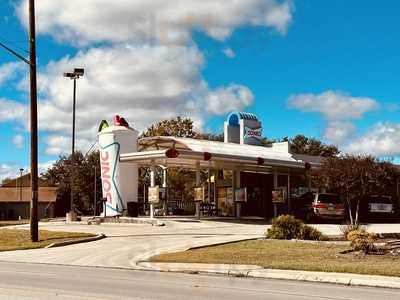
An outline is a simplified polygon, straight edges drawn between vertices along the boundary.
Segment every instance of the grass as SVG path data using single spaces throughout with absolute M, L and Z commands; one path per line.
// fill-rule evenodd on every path
M 393 276 L 400 276 L 400 257 L 393 257 L 385 255 L 376 255 L 358 256 L 346 254 L 347 255 L 338 253 L 349 248 L 345 246 L 320 243 L 307 243 L 286 241 L 270 240 L 254 240 L 190 250 L 189 251 L 158 255 L 149 260 L 153 262 L 169 262 L 239 264 L 259 265 L 265 268 L 331 272 L 339 272 L 363 274 Z
M 84 233 L 62 232 L 40 230 L 39 235 L 39 242 L 34 243 L 30 241 L 30 234 L 29 230 L 19 229 L 0 229 L 0 251 L 18 250 L 27 249 L 42 248 L 48 245 L 53 243 L 67 240 L 78 239 L 94 236 L 93 234 Z

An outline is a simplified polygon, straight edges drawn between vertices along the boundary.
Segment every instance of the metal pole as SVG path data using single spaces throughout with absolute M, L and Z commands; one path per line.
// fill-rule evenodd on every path
M 278 174 L 276 170 L 274 170 L 273 177 L 273 183 L 274 189 L 277 189 L 278 185 Z M 278 208 L 277 203 L 275 203 L 273 204 L 274 212 L 274 217 L 277 217 L 278 213 Z
M 19 181 L 20 187 L 20 202 L 22 202 L 22 176 L 23 170 L 21 167 L 20 172 L 20 183 Z
M 72 142 L 71 161 L 72 165 L 71 176 L 71 190 L 70 207 L 70 211 L 72 215 L 74 211 L 74 172 L 75 144 L 75 117 L 76 97 L 76 78 L 74 78 L 73 81 L 73 110 L 72 131 Z
M 155 187 L 155 166 L 154 161 L 151 161 L 150 172 L 150 185 L 151 187 Z M 150 203 L 150 218 L 153 219 L 154 217 L 154 204 L 152 203 Z
M 200 168 L 200 163 L 198 160 L 196 163 L 195 180 L 196 188 L 199 188 L 201 183 Z M 195 207 L 196 211 L 195 214 L 197 219 L 200 219 L 201 217 L 200 205 L 200 201 L 196 201 L 195 203 Z M 196 200 L 198 200 L 197 198 Z
M 29 36 L 30 60 L 29 58 L 30 66 L 30 119 L 31 141 L 31 159 L 30 163 L 31 171 L 31 192 L 30 215 L 30 228 L 31 240 L 36 243 L 39 239 L 38 218 L 38 135 L 37 112 L 37 89 L 36 66 L 36 44 L 35 21 L 35 11 L 34 0 L 29 0 Z
M 75 116 L 76 98 L 76 78 L 74 78 L 73 81 L 73 113 L 72 130 L 72 154 L 74 154 L 75 150 Z
M 94 166 L 94 216 L 96 216 L 97 200 L 96 202 L 97 198 L 97 181 L 96 166 Z
M 207 187 L 207 191 L 208 203 L 211 203 L 210 199 L 211 195 L 211 181 L 210 172 L 210 168 L 208 168 L 207 172 L 208 180 Z

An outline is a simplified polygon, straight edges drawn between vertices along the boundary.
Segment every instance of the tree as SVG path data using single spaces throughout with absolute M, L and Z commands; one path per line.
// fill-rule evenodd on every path
M 84 156 L 81 152 L 77 151 L 72 158 L 72 156 L 61 156 L 53 166 L 42 175 L 44 180 L 50 185 L 55 185 L 58 187 L 57 191 L 59 199 L 65 204 L 65 209 L 69 209 L 70 204 L 71 186 L 71 178 L 73 178 L 74 204 L 78 211 L 84 214 L 89 214 L 93 213 L 94 189 L 95 179 L 97 184 L 96 203 L 97 207 L 100 207 L 102 194 L 101 185 L 99 151 L 93 152 L 86 156 Z M 94 169 L 96 166 L 96 178 L 94 178 Z
M 303 135 L 296 135 L 295 137 L 289 140 L 291 145 L 291 150 L 293 153 L 300 154 L 319 156 L 328 157 L 333 157 L 339 155 L 340 152 L 336 146 L 332 145 L 328 145 L 323 143 L 319 140 L 314 138 L 309 138 Z
M 224 140 L 224 134 L 222 133 L 218 134 L 208 133 L 197 133 L 195 137 L 197 139 L 212 141 L 216 141 L 223 142 Z
M 188 118 L 182 118 L 178 116 L 178 117 L 161 121 L 154 124 L 149 127 L 141 133 L 141 138 L 145 137 L 158 136 L 170 136 L 183 137 L 194 138 L 197 134 L 193 128 L 193 121 Z
M 1 185 L 4 185 L 14 180 L 9 177 L 7 177 L 3 179 Z
M 329 191 L 337 193 L 345 199 L 349 212 L 350 222 L 354 225 L 358 224 L 359 216 L 360 202 L 366 200 L 369 195 L 376 194 L 387 194 L 392 188 L 397 179 L 398 174 L 394 166 L 387 162 L 382 162 L 371 156 L 351 155 L 344 155 L 339 157 L 330 157 L 323 161 L 318 178 L 320 184 L 327 187 Z

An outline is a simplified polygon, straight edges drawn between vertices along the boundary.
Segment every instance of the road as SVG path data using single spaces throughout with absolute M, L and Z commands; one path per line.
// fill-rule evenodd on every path
M 0 299 L 7 299 L 145 299 L 240 299 L 266 299 L 270 300 L 279 299 L 297 300 L 314 299 L 383 299 L 387 300 L 400 298 L 400 291 L 387 289 L 342 286 L 338 285 L 319 284 L 291 281 L 269 280 L 215 276 L 174 273 L 166 273 L 120 269 L 36 264 L 0 262 Z

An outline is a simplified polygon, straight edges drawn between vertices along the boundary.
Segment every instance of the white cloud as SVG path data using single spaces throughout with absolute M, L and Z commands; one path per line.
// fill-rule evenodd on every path
M 346 144 L 356 131 L 356 128 L 352 122 L 354 120 L 362 118 L 367 112 L 377 109 L 379 105 L 377 101 L 371 98 L 365 97 L 354 97 L 342 92 L 332 91 L 327 91 L 320 94 L 300 94 L 290 96 L 288 100 L 288 107 L 290 108 L 299 110 L 303 112 L 310 112 L 319 113 L 324 117 L 326 124 L 323 134 L 324 137 L 327 141 L 335 144 L 341 146 Z
M 13 137 L 12 142 L 14 144 L 17 149 L 22 149 L 24 145 L 25 140 L 23 135 L 19 134 L 18 134 Z
M 53 166 L 56 161 L 52 160 L 44 162 L 38 164 L 38 173 L 41 174 L 45 173 L 49 169 Z
M 6 63 L 2 65 L 0 65 L 0 86 L 9 80 L 16 78 L 20 71 L 23 70 L 24 65 L 22 63 L 18 62 L 9 62 L 11 63 Z
M 26 106 L 20 103 L 10 100 L 2 98 L 0 98 L 0 122 L 8 122 L 12 121 L 19 122 L 26 122 L 27 114 L 27 110 Z
M 326 127 L 324 132 L 324 136 L 328 141 L 333 143 L 337 145 L 338 144 L 340 144 L 345 141 L 349 138 L 355 133 L 356 129 L 356 128 L 351 122 L 339 121 L 333 121 L 328 123 Z
M 378 103 L 373 99 L 366 97 L 354 97 L 340 92 L 332 91 L 327 91 L 321 94 L 304 94 L 294 95 L 289 98 L 288 103 L 289 107 L 297 109 L 306 112 L 317 112 L 322 114 L 326 119 L 333 120 L 342 120 L 359 119 L 367 112 L 378 108 Z
M 42 99 L 39 103 L 39 128 L 51 134 L 44 142 L 47 146 L 46 153 L 53 155 L 70 153 L 69 135 L 71 135 L 72 119 L 72 82 L 62 77 L 61 74 L 77 66 L 85 66 L 85 76 L 78 80 L 77 85 L 76 123 L 77 137 L 77 149 L 87 151 L 96 138 L 96 129 L 101 119 L 110 119 L 116 114 L 123 115 L 136 129 L 141 130 L 155 121 L 180 115 L 190 117 L 195 121 L 196 128 L 202 128 L 203 119 L 209 117 L 209 113 L 220 114 L 250 105 L 254 98 L 252 92 L 246 87 L 234 84 L 214 90 L 210 89 L 200 74 L 204 63 L 203 56 L 195 46 L 148 46 L 121 45 L 103 48 L 92 48 L 71 58 L 67 57 L 56 62 L 51 62 L 39 77 L 40 92 Z
M 36 5 L 37 21 L 37 33 L 50 35 L 61 42 L 87 48 L 73 56 L 50 62 L 37 78 L 40 91 L 39 112 L 39 129 L 48 133 L 46 140 L 46 153 L 54 155 L 70 153 L 72 83 L 62 77 L 62 73 L 77 67 L 85 67 L 85 76 L 78 80 L 77 95 L 77 111 L 76 129 L 78 150 L 86 151 L 96 138 L 96 130 L 100 119 L 110 119 L 116 114 L 123 115 L 136 129 L 141 130 L 153 122 L 178 115 L 192 118 L 197 129 L 202 128 L 206 118 L 250 105 L 255 97 L 248 88 L 239 84 L 230 84 L 212 90 L 201 74 L 205 64 L 203 56 L 192 39 L 192 31 L 200 31 L 217 40 L 223 40 L 231 36 L 234 30 L 242 26 L 262 26 L 285 34 L 292 19 L 292 0 L 250 0 L 246 1 L 230 0 L 201 1 L 195 0 L 120 0 L 110 1 L 106 0 L 64 1 L 41 0 Z M 17 11 L 22 23 L 27 21 L 27 0 L 22 0 Z M 106 41 L 108 46 L 98 46 Z
M 0 163 L 0 183 L 6 178 L 15 178 L 18 174 L 19 176 L 19 170 L 20 166 L 2 163 L 1 165 Z
M 0 184 L 5 178 L 9 178 L 13 179 L 20 176 L 20 169 L 22 166 L 23 170 L 23 174 L 26 174 L 30 172 L 30 168 L 27 166 L 23 166 L 12 163 L 3 163 L 1 164 L 0 165 Z M 54 160 L 53 160 L 41 163 L 38 164 L 38 173 L 40 174 L 44 173 L 51 167 L 52 167 L 55 162 Z
M 214 39 L 222 40 L 230 36 L 237 27 L 248 25 L 269 27 L 285 35 L 292 20 L 293 1 L 265 0 L 216 0 L 210 1 L 188 0 L 116 0 L 112 1 L 106 0 L 71 0 L 65 1 L 41 0 L 36 3 L 37 25 L 38 33 L 50 34 L 56 39 L 70 43 L 87 44 L 100 41 L 107 41 L 115 43 L 127 41 L 141 43 L 147 43 L 156 42 L 166 44 L 186 43 L 191 37 L 192 30 L 201 30 Z M 22 23 L 27 25 L 28 1 L 24 0 L 18 8 L 18 14 Z
M 233 49 L 232 49 L 228 47 L 229 48 L 225 48 L 221 51 L 225 54 L 226 57 L 231 58 L 231 59 L 236 57 L 236 54 Z
M 254 96 L 252 92 L 247 87 L 240 85 L 233 84 L 226 88 L 220 88 L 216 90 L 209 93 L 206 98 L 205 103 L 205 107 L 206 111 L 216 115 L 222 115 L 235 110 L 241 110 L 245 107 L 251 105 L 253 102 Z
M 382 157 L 383 156 L 391 157 L 392 156 L 400 156 L 400 124 L 392 123 L 378 123 L 373 127 L 364 135 L 356 139 L 350 143 L 344 148 L 346 152 L 354 153 L 358 153 L 369 154 Z

